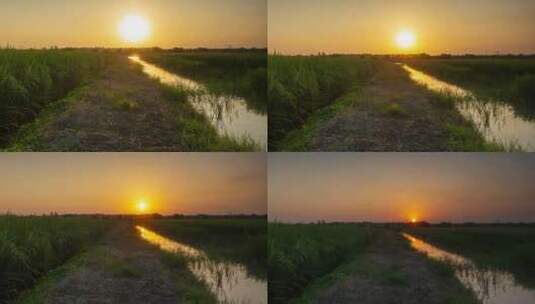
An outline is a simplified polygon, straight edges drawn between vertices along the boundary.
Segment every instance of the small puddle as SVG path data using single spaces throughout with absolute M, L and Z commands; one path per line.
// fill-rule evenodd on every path
M 433 259 L 449 263 L 454 268 L 456 277 L 460 280 L 463 285 L 472 290 L 483 304 L 526 304 L 535 303 L 535 290 L 531 290 L 523 287 L 516 283 L 514 276 L 510 273 L 505 271 L 485 269 L 480 269 L 471 261 L 459 255 L 445 251 L 408 234 L 404 233 L 402 235 L 409 240 L 412 247 L 418 251 L 424 253 L 429 257 Z
M 517 116 L 511 106 L 503 102 L 495 101 L 485 101 L 477 99 L 473 93 L 460 87 L 444 82 L 422 72 L 414 69 L 402 63 L 402 68 L 409 72 L 411 79 L 416 82 L 425 86 L 432 91 L 445 93 L 460 97 L 461 99 L 456 105 L 459 112 L 468 120 L 473 122 L 477 128 L 488 142 L 494 142 L 509 147 L 513 146 L 518 147 L 524 151 L 529 152 L 535 152 L 535 121 L 530 121 Z
M 221 135 L 228 135 L 235 138 L 249 137 L 264 149 L 267 147 L 267 116 L 248 109 L 245 99 L 234 96 L 225 96 L 212 94 L 208 93 L 204 86 L 194 81 L 166 71 L 165 70 L 147 62 L 136 56 L 129 56 L 130 60 L 142 65 L 144 73 L 166 85 L 173 86 L 181 86 L 187 89 L 198 92 L 188 99 L 196 110 L 205 114 L 213 125 Z
M 142 238 L 152 244 L 157 245 L 164 251 L 181 254 L 190 257 L 194 258 L 188 265 L 193 274 L 207 284 L 215 295 L 220 303 L 234 303 L 238 304 L 255 303 L 267 303 L 267 281 L 250 277 L 245 266 L 241 264 L 227 262 L 223 262 L 210 260 L 205 253 L 192 247 L 164 237 L 152 231 L 140 226 L 135 226 Z

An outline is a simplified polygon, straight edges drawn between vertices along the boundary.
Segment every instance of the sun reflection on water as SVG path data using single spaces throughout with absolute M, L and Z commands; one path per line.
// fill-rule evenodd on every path
M 167 238 L 155 232 L 138 225 L 136 228 L 140 234 L 141 238 L 165 251 L 184 255 L 191 258 L 188 264 L 188 266 L 192 273 L 207 284 L 218 299 L 220 303 L 267 303 L 267 281 L 249 277 L 245 266 L 241 264 L 212 260 L 202 251 Z
M 535 303 L 535 291 L 524 287 L 518 284 L 512 274 L 504 271 L 493 269 L 482 269 L 468 259 L 456 254 L 448 252 L 410 235 L 406 233 L 401 234 L 409 240 L 411 247 L 420 252 L 426 254 L 429 258 L 449 263 L 454 269 L 456 276 L 462 284 L 474 292 L 480 301 L 484 304 L 508 304 L 512 303 L 521 304 L 526 304 Z

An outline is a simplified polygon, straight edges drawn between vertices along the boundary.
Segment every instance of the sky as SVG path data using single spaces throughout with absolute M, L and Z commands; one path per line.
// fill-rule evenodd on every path
M 264 153 L 0 153 L 0 207 L 0 213 L 10 212 L 17 214 L 43 214 L 52 212 L 65 213 L 138 213 L 135 207 L 140 200 L 145 200 L 150 208 L 145 212 L 167 214 L 181 213 L 188 214 L 206 213 L 207 214 L 266 213 L 266 161 Z
M 509 221 L 518 222 L 535 222 L 535 155 L 526 153 L 306 153 L 277 153 L 269 155 L 268 200 L 269 221 L 297 222 L 334 221 L 355 221 L 392 222 L 407 221 L 414 217 L 419 221 L 439 222 L 443 221 L 460 222 L 470 221 L 479 222 Z
M 157 46 L 165 48 L 178 47 L 266 47 L 267 33 L 266 0 L 110 0 L 0 0 L 0 44 L 13 46 L 19 48 L 37 48 L 54 46 L 65 47 L 124 47 L 133 46 L 138 47 Z M 139 15 L 146 19 L 151 33 L 145 40 L 137 43 L 127 43 L 117 30 L 121 21 L 127 15 Z
M 453 54 L 476 53 L 480 54 L 509 53 L 535 53 L 535 1 L 527 0 L 400 0 L 270 0 L 268 4 L 268 42 L 270 51 L 286 54 L 343 53 L 366 53 L 381 54 L 404 53 L 424 53 L 432 54 L 449 53 Z M 416 38 L 414 46 L 408 49 L 402 49 L 395 42 L 396 33 L 404 29 L 412 32 Z

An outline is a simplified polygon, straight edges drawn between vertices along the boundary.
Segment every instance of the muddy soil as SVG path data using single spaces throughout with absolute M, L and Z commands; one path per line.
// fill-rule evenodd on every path
M 320 292 L 316 298 L 315 303 L 348 303 L 371 304 L 438 304 L 451 303 L 451 295 L 468 293 L 453 276 L 442 276 L 432 269 L 426 257 L 410 249 L 407 243 L 400 234 L 392 231 L 378 234 L 379 238 L 371 245 L 364 257 L 363 263 L 366 270 L 355 273 Z M 390 279 L 384 274 L 397 272 L 396 276 L 390 275 Z
M 178 132 L 176 125 L 176 110 L 157 82 L 149 78 L 141 72 L 140 67 L 126 58 L 117 56 L 110 64 L 100 77 L 74 97 L 74 101 L 70 102 L 66 110 L 50 120 L 45 126 L 39 129 L 35 135 L 35 145 L 39 151 L 181 151 L 185 149 L 177 136 Z
M 173 275 L 165 265 L 161 263 L 161 256 L 157 248 L 145 243 L 136 233 L 135 229 L 132 225 L 125 223 L 117 226 L 106 236 L 96 252 L 98 254 L 88 255 L 86 260 L 74 271 L 69 272 L 47 292 L 43 303 L 58 304 L 75 303 L 79 304 L 134 303 L 158 303 L 167 304 L 182 303 L 181 297 L 174 283 Z
M 447 113 L 433 104 L 433 97 L 427 89 L 414 83 L 400 66 L 389 62 L 384 62 L 378 69 L 374 77 L 353 102 L 351 107 L 333 117 L 318 127 L 309 145 L 310 151 L 449 151 L 446 123 L 459 123 L 463 121 L 461 117 L 451 117 L 451 113 Z

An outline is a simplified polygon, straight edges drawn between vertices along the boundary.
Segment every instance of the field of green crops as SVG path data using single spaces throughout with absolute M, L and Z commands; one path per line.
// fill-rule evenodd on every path
M 511 104 L 517 113 L 529 119 L 535 119 L 535 58 L 480 57 L 480 58 L 423 59 L 416 59 L 408 60 L 407 63 L 417 69 L 421 70 L 442 80 L 447 81 L 473 91 L 481 97 L 495 99 Z
M 0 303 L 15 296 L 22 290 L 31 286 L 48 271 L 60 265 L 79 252 L 86 245 L 98 238 L 109 225 L 109 221 L 89 218 L 88 217 L 32 216 L 22 217 L 10 215 L 0 215 Z
M 314 112 L 332 104 L 340 97 L 355 87 L 366 82 L 373 73 L 375 60 L 358 56 L 292 56 L 270 55 L 268 61 L 268 93 L 269 115 L 269 151 L 281 150 L 280 143 L 292 130 L 299 129 Z
M 269 283 L 268 290 L 270 303 L 287 303 L 290 299 L 298 297 L 311 282 L 327 274 L 365 249 L 372 239 L 373 230 L 369 230 L 365 227 L 354 224 L 292 224 L 270 223 L 268 227 L 269 234 L 268 239 L 268 271 Z
M 251 270 L 253 275 L 265 279 L 267 274 L 266 265 L 266 250 L 267 228 L 266 219 L 167 219 L 163 220 L 154 220 L 142 222 L 144 226 L 160 233 L 168 237 L 191 245 L 204 251 L 212 258 L 218 259 L 219 258 L 245 264 Z
M 256 51 L 224 52 L 209 51 L 203 52 L 185 52 L 181 53 L 167 52 L 148 52 L 143 54 L 143 59 L 176 73 L 205 84 L 211 92 L 218 94 L 227 94 L 239 96 L 245 98 L 248 106 L 261 113 L 267 112 L 267 100 L 266 96 L 267 78 L 266 80 L 267 52 L 260 50 Z
M 6 144 L 21 125 L 30 121 L 47 105 L 65 96 L 68 92 L 81 85 L 101 70 L 106 64 L 106 55 L 100 53 L 83 51 L 49 50 L 28 50 L 0 49 L 0 147 Z

